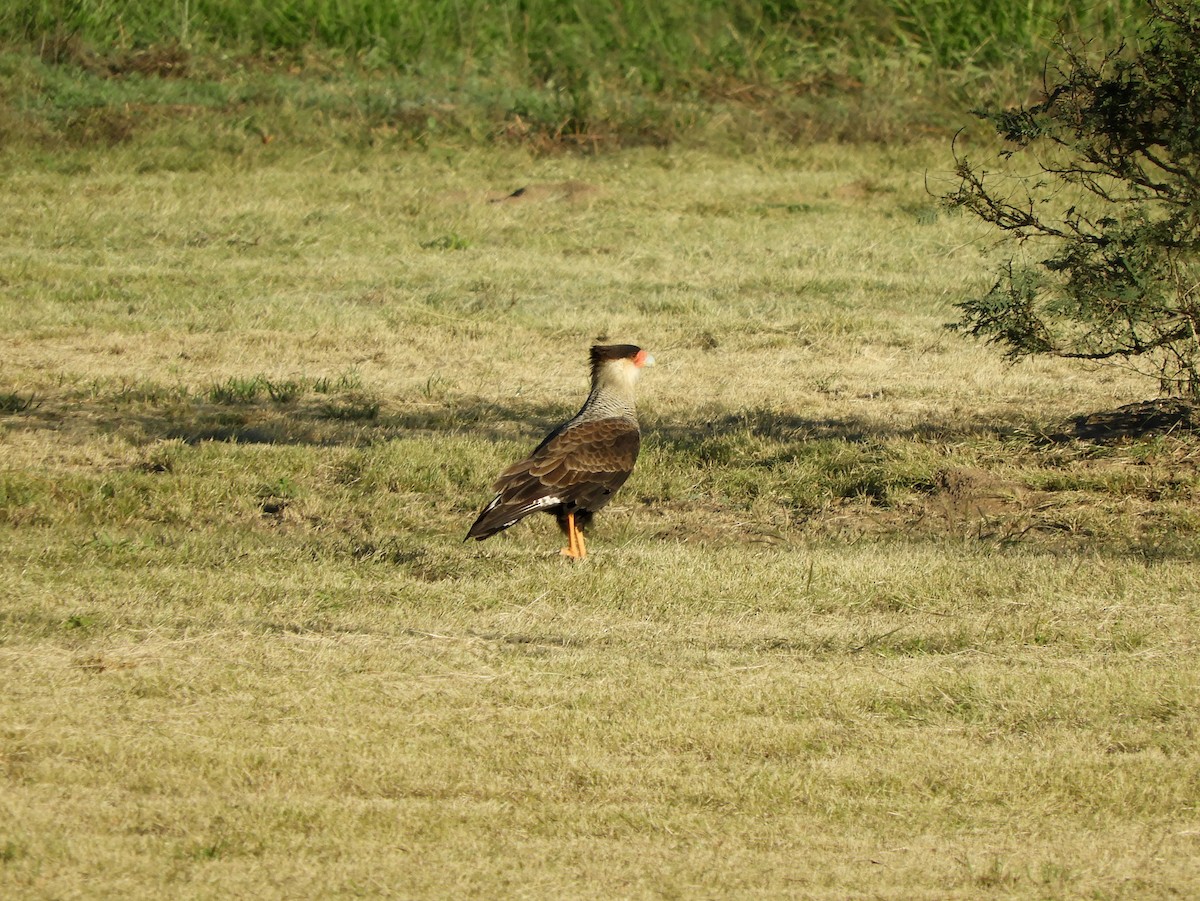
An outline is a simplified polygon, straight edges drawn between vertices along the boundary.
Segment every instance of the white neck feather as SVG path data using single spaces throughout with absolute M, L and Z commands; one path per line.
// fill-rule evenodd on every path
M 630 360 L 622 359 L 605 363 L 597 372 L 588 398 L 576 419 L 587 420 L 618 417 L 630 419 L 636 423 L 635 395 L 634 388 L 640 374 L 640 368 Z

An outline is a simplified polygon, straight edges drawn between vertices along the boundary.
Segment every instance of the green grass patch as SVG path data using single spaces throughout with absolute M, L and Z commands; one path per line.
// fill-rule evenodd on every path
M 1141 10 L 1128 0 L 949 3 L 941 0 L 789 4 L 668 2 L 651 9 L 620 6 L 608 9 L 548 2 L 423 2 L 407 5 L 294 0 L 265 7 L 209 0 L 126 9 L 87 0 L 71 4 L 8 5 L 0 13 L 0 75 L 0 135 L 5 143 L 39 147 L 141 147 L 144 172 L 210 171 L 214 161 L 194 149 L 212 146 L 228 160 L 244 159 L 276 144 L 420 147 L 435 150 L 449 143 L 516 143 L 543 152 L 608 150 L 622 146 L 701 142 L 727 146 L 834 138 L 896 141 L 934 128 L 953 133 L 963 106 L 1023 100 L 1041 71 L 1058 25 L 1106 47 L 1118 40 Z

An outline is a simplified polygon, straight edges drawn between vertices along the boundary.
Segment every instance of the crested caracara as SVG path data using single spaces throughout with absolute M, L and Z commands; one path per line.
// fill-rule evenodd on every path
M 581 529 L 589 524 L 595 512 L 603 508 L 631 474 L 639 452 L 640 436 L 635 410 L 634 386 L 643 367 L 653 365 L 653 357 L 635 345 L 598 345 L 591 348 L 591 390 L 578 414 L 552 431 L 527 458 L 502 471 L 492 488 L 498 493 L 483 509 L 465 538 L 483 540 L 537 511 L 554 514 L 569 544 L 561 553 L 577 560 L 587 556 Z

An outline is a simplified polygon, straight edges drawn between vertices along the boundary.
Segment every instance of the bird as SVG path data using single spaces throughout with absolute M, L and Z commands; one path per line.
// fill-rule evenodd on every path
M 640 448 L 640 432 L 636 415 L 634 388 L 643 368 L 654 365 L 653 356 L 634 344 L 594 345 L 590 349 L 591 385 L 587 399 L 577 414 L 550 432 L 528 457 L 504 469 L 493 485 L 496 494 L 483 508 L 464 539 L 482 541 L 538 511 L 554 515 L 568 542 L 560 553 L 576 561 L 587 557 L 582 529 L 589 525 L 595 513 L 605 506 L 632 473 Z

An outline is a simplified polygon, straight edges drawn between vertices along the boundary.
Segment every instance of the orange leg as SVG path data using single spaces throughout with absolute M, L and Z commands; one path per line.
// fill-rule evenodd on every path
M 567 517 L 568 547 L 563 549 L 560 553 L 573 559 L 582 559 L 587 556 L 582 534 L 575 524 L 575 517 L 573 512 L 568 512 Z
M 574 523 L 574 512 L 567 512 L 567 529 L 568 547 L 561 550 L 560 554 L 575 559 L 578 555 L 576 541 L 576 533 Z

